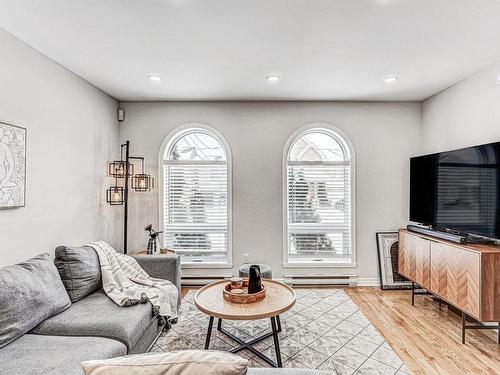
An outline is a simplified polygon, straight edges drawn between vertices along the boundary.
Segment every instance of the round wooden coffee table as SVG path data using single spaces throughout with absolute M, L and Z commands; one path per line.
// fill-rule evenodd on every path
M 198 309 L 209 316 L 209 322 L 205 345 L 205 349 L 209 348 L 214 318 L 218 318 L 217 330 L 236 341 L 240 346 L 229 351 L 235 353 L 246 348 L 274 367 L 282 367 L 281 355 L 278 334 L 281 330 L 281 326 L 279 315 L 287 311 L 295 304 L 296 298 L 294 290 L 290 287 L 282 283 L 268 279 L 262 279 L 262 283 L 266 289 L 266 297 L 261 301 L 255 303 L 245 304 L 239 304 L 228 302 L 223 298 L 223 289 L 229 280 L 225 280 L 214 282 L 203 287 L 196 293 L 195 300 L 195 304 Z M 235 320 L 252 320 L 265 319 L 270 317 L 271 323 L 271 331 L 248 342 L 245 341 L 222 328 L 222 319 Z M 251 346 L 273 335 L 276 357 L 276 362 Z

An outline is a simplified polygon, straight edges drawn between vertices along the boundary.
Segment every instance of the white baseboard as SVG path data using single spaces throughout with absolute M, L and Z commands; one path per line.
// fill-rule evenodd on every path
M 358 278 L 357 281 L 357 286 L 359 287 L 363 286 L 376 287 L 380 287 L 380 279 L 378 278 Z
M 230 274 L 220 274 L 217 276 L 211 276 L 195 274 L 189 273 L 191 274 L 185 275 L 183 272 L 184 279 L 182 279 L 182 286 L 197 285 L 204 285 L 215 280 L 220 279 L 221 275 L 224 278 L 229 278 L 233 276 Z M 351 285 L 351 287 L 380 287 L 380 278 L 356 278 Z M 275 280 L 282 282 L 284 282 L 284 278 L 272 278 Z M 294 285 L 297 287 L 307 287 L 307 285 Z M 349 283 L 344 286 L 349 287 Z M 200 280 L 194 280 L 198 278 Z

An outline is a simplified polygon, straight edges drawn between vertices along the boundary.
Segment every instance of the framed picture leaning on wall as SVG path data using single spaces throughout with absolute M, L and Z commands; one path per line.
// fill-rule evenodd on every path
M 398 232 L 393 231 L 391 232 L 377 232 L 376 235 L 378 255 L 379 260 L 380 280 L 381 289 L 385 290 L 404 289 L 411 289 L 411 282 L 407 279 L 398 273 L 398 251 L 399 247 L 398 242 Z
M 25 206 L 26 176 L 26 136 L 27 130 L 24 128 L 0 122 L 0 209 L 20 207 Z

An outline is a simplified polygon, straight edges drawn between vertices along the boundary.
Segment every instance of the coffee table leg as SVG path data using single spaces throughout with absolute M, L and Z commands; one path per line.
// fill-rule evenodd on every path
M 280 317 L 278 314 L 276 317 L 278 332 L 282 332 L 281 321 L 280 322 Z
M 221 331 L 222 323 L 222 319 L 220 318 L 218 318 L 217 330 L 220 331 Z
M 205 345 L 205 350 L 207 350 L 209 349 L 211 334 L 213 325 L 214 317 L 212 316 L 210 316 L 209 321 L 208 328 Z
M 280 349 L 279 344 L 278 331 L 276 323 L 276 317 L 271 317 L 271 324 L 274 342 L 275 349 L 276 353 L 277 367 L 282 367 L 282 362 Z

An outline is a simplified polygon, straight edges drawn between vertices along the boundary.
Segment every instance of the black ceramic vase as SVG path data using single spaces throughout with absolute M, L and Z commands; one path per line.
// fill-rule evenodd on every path
M 261 291 L 262 289 L 261 280 L 261 276 L 260 267 L 257 265 L 253 265 L 249 267 L 249 277 L 248 290 L 248 294 L 253 294 Z

